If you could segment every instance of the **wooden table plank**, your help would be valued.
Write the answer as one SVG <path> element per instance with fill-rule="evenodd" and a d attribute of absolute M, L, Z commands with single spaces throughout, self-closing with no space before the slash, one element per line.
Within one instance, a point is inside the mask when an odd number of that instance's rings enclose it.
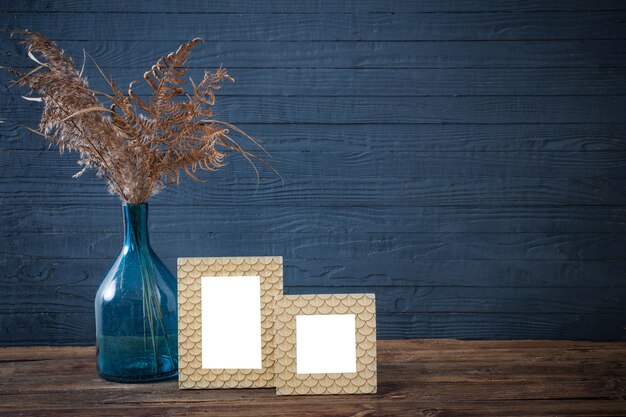
<path fill-rule="evenodd" d="M 20 347 L 0 348 L 0 415 L 15 416 L 55 415 L 90 416 L 98 415 L 117 416 L 193 416 L 197 415 L 238 416 L 457 416 L 626 416 L 626 342 L 601 343 L 564 341 L 463 341 L 438 339 L 434 340 L 413 340 L 379 341 L 379 391 L 376 395 L 301 397 L 277 397 L 271 389 L 241 390 L 178 390 L 176 381 L 133 385 L 112 383 L 99 379 L 95 370 L 95 351 L 93 347 Z"/>

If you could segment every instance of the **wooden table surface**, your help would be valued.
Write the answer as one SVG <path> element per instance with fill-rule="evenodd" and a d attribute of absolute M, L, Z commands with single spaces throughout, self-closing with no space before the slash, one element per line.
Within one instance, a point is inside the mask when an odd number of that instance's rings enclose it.
<path fill-rule="evenodd" d="M 626 416 L 626 342 L 601 343 L 561 341 L 467 341 L 445 340 L 378 341 L 378 393 L 371 395 L 296 397 L 277 397 L 272 389 L 228 390 L 179 390 L 175 380 L 158 383 L 130 385 L 105 382 L 96 375 L 93 347 L 28 347 L 0 348 L 0 415 L 15 416 L 45 416 L 49 415 L 86 416 L 247 416 L 417 416 Z"/>

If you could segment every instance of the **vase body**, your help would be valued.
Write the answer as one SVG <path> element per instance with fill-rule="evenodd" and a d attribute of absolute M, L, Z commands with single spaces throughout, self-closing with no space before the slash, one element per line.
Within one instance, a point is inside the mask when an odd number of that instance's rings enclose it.
<path fill-rule="evenodd" d="M 99 287 L 95 301 L 97 364 L 97 369 L 100 376 L 105 379 L 118 382 L 150 382 L 169 378 L 177 375 L 177 283 L 175 278 L 153 251 L 149 243 L 148 228 L 148 204 L 124 204 L 123 208 L 124 224 L 124 242 L 121 252 Z"/>

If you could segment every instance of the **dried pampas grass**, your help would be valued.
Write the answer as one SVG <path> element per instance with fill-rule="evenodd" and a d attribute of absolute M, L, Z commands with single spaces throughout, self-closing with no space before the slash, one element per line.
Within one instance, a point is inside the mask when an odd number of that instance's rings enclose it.
<path fill-rule="evenodd" d="M 235 126 L 213 118 L 212 108 L 216 100 L 215 92 L 225 80 L 234 81 L 222 67 L 214 72 L 206 71 L 202 80 L 197 84 L 185 78 L 188 69 L 186 63 L 191 51 L 202 39 L 196 38 L 182 45 L 174 52 L 160 58 L 143 76 L 152 93 L 143 100 L 133 90 L 133 82 L 123 91 L 98 68 L 109 84 L 112 93 L 104 93 L 91 89 L 71 58 L 53 42 L 36 32 L 17 31 L 26 38 L 21 42 L 27 46 L 29 56 L 38 66 L 25 74 L 11 70 L 16 77 L 16 85 L 27 87 L 39 98 L 23 97 L 31 100 L 43 102 L 44 108 L 38 130 L 31 130 L 44 136 L 59 147 L 61 152 L 68 151 L 77 152 L 80 157 L 78 162 L 83 168 L 75 177 L 90 169 L 95 169 L 98 176 L 108 181 L 110 191 L 129 204 L 141 204 L 168 185 L 180 183 L 183 174 L 200 181 L 196 174 L 200 170 L 210 171 L 222 167 L 227 153 L 233 152 L 241 155 L 254 165 L 253 160 L 259 160 L 255 155 L 243 149 L 230 135 L 230 130 L 258 145 L 253 138 Z M 103 105 L 99 97 L 111 103 L 107 108 Z"/>

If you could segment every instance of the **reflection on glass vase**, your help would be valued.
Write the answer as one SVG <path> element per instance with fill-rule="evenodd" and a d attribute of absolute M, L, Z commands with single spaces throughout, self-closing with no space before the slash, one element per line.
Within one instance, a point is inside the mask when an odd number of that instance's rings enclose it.
<path fill-rule="evenodd" d="M 123 210 L 125 229 L 124 244 L 121 252 L 98 289 L 95 301 L 97 359 L 97 369 L 100 376 L 107 380 L 119 382 L 150 382 L 177 376 L 177 320 L 176 279 L 153 251 L 149 242 L 147 222 L 148 218 L 148 204 L 123 204 Z"/>

